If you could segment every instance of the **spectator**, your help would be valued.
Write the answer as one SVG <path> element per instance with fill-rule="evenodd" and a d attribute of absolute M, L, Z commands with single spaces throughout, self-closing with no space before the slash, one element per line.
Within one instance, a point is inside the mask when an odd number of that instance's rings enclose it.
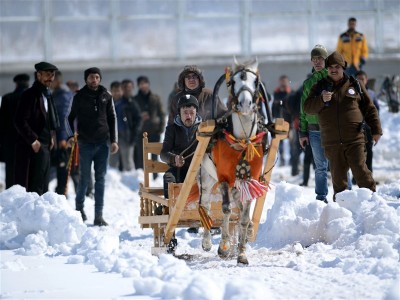
<path fill-rule="evenodd" d="M 373 161 L 373 143 L 374 143 L 372 134 L 371 129 L 366 123 L 365 125 L 365 133 L 367 138 L 366 149 L 367 153 L 366 154 L 366 163 L 368 168 L 372 173 L 373 171 L 373 167 L 372 169 Z M 367 88 L 368 77 L 365 71 L 359 71 L 357 74 L 357 79 L 363 84 L 366 89 L 376 108 L 379 115 L 379 105 L 375 92 L 371 89 Z"/>
<path fill-rule="evenodd" d="M 29 82 L 30 78 L 28 74 L 19 74 L 14 77 L 15 89 L 14 91 L 3 96 L 2 98 L 0 110 L 0 156 L 5 163 L 5 168 L 6 174 L 5 178 L 6 188 L 11 187 L 14 183 L 15 146 L 16 144 L 17 131 L 14 125 L 14 118 L 17 106 L 21 96 L 22 92 L 26 90 L 29 86 Z"/>
<path fill-rule="evenodd" d="M 272 118 L 282 118 L 290 124 L 290 129 L 292 128 L 290 112 L 287 109 L 287 104 L 288 98 L 291 92 L 290 82 L 287 75 L 283 75 L 279 77 L 279 85 L 275 90 L 273 95 L 272 112 Z M 284 143 L 280 143 L 279 147 L 280 161 L 280 165 L 283 166 L 285 165 L 284 154 Z"/>
<path fill-rule="evenodd" d="M 169 112 L 168 123 L 169 125 L 174 123 L 175 117 L 179 114 L 178 105 L 178 100 L 184 95 L 189 94 L 193 96 L 197 99 L 199 104 L 198 113 L 201 117 L 203 121 L 207 120 L 212 118 L 212 99 L 213 93 L 211 89 L 205 88 L 205 81 L 201 70 L 195 65 L 186 65 L 179 75 L 178 79 L 178 83 L 179 91 L 171 102 L 171 108 Z M 227 109 L 225 105 L 217 98 L 218 103 L 217 112 L 217 117 L 224 115 Z"/>
<path fill-rule="evenodd" d="M 328 161 L 324 154 L 323 148 L 321 144 L 321 135 L 318 117 L 317 114 L 309 115 L 304 110 L 304 104 L 309 95 L 310 90 L 313 85 L 320 80 L 328 76 L 328 71 L 325 67 L 325 60 L 328 55 L 326 48 L 321 45 L 316 45 L 311 52 L 312 75 L 303 82 L 303 93 L 301 98 L 300 115 L 300 130 L 299 134 L 300 136 L 299 141 L 302 148 L 307 152 L 307 146 L 310 145 L 315 164 L 315 187 L 316 199 L 327 203 L 328 187 Z"/>
<path fill-rule="evenodd" d="M 66 124 L 69 112 L 72 102 L 73 94 L 63 86 L 62 75 L 61 71 L 56 71 L 55 75 L 55 79 L 53 83 L 53 94 L 54 102 L 60 121 L 60 127 L 56 131 L 56 138 L 57 140 L 55 152 L 56 160 L 57 186 L 55 192 L 59 194 L 64 195 L 66 191 L 67 179 L 67 167 L 70 154 L 70 150 L 67 147 L 69 128 L 67 129 L 68 124 Z M 75 173 L 72 177 L 76 191 L 78 183 L 78 175 Z"/>
<path fill-rule="evenodd" d="M 173 88 L 168 97 L 167 110 L 169 112 L 171 111 L 171 107 L 173 99 L 175 99 L 176 94 L 180 91 L 179 90 L 178 82 L 175 82 L 173 86 Z"/>
<path fill-rule="evenodd" d="M 138 136 L 141 117 L 140 116 L 140 110 L 138 106 L 131 97 L 123 97 L 122 83 L 115 81 L 110 85 L 111 93 L 114 101 L 117 120 L 118 130 L 119 152 L 110 156 L 110 167 L 118 168 L 122 171 L 129 171 L 134 169 L 134 147 Z"/>
<path fill-rule="evenodd" d="M 148 77 L 144 76 L 137 77 L 138 93 L 134 98 L 134 102 L 137 103 L 140 109 L 142 121 L 141 133 L 147 132 L 149 142 L 160 142 L 161 133 L 164 131 L 165 125 L 165 115 L 160 98 L 157 94 L 152 93 L 150 89 L 150 83 Z M 135 163 L 137 168 L 143 168 L 143 144 L 142 133 L 140 135 L 137 141 L 135 152 L 136 159 Z M 158 176 L 155 172 L 153 175 L 154 179 Z M 156 160 L 157 158 L 154 154 L 152 159 Z"/>
<path fill-rule="evenodd" d="M 286 107 L 290 115 L 291 121 L 291 127 L 289 133 L 290 155 L 291 175 L 295 176 L 299 174 L 299 165 L 301 150 L 301 148 L 298 143 L 299 135 L 299 125 L 300 109 L 300 105 L 303 88 L 302 86 L 288 96 L 287 105 Z"/>
<path fill-rule="evenodd" d="M 57 113 L 55 109 L 53 99 L 49 89 L 54 79 L 57 67 L 47 62 L 35 63 L 36 77 L 32 87 L 23 92 L 16 111 L 14 122 L 18 133 L 17 138 L 15 152 L 16 157 L 15 164 L 15 183 L 25 187 L 28 192 L 35 192 L 41 195 L 48 191 L 48 187 L 50 164 L 50 151 L 54 144 L 52 137 L 52 131 L 59 127 L 59 121 Z"/>
<path fill-rule="evenodd" d="M 346 72 L 348 76 L 354 75 L 360 70 L 361 70 L 366 61 L 368 57 L 368 46 L 366 38 L 362 33 L 356 31 L 357 20 L 353 17 L 348 19 L 348 30 L 340 35 L 338 40 L 337 47 L 337 52 L 344 56 L 344 59 L 350 64 Z"/>
<path fill-rule="evenodd" d="M 168 198 L 168 183 L 173 182 L 182 183 L 185 178 L 191 162 L 192 158 L 191 156 L 186 159 L 183 157 L 182 153 L 185 149 L 185 155 L 191 154 L 195 151 L 197 144 L 192 142 L 195 142 L 197 129 L 202 119 L 198 114 L 198 100 L 193 96 L 188 94 L 180 97 L 177 107 L 179 111 L 179 115 L 176 116 L 173 124 L 167 125 L 161 153 L 161 160 L 167 163 L 171 167 L 164 175 L 164 194 L 165 198 Z"/>
<path fill-rule="evenodd" d="M 74 94 L 79 91 L 79 85 L 77 81 L 69 80 L 66 84 L 70 91 Z"/>
<path fill-rule="evenodd" d="M 372 101 L 364 86 L 360 86 L 357 81 L 350 78 L 344 73 L 347 63 L 339 52 L 334 52 L 326 58 L 326 65 L 328 69 L 328 77 L 320 80 L 312 88 L 304 104 L 304 111 L 309 114 L 318 114 L 321 133 L 321 142 L 324 148 L 325 154 L 329 161 L 332 178 L 334 193 L 334 200 L 337 193 L 344 191 L 347 187 L 347 173 L 350 168 L 359 186 L 369 189 L 375 193 L 376 186 L 370 170 L 366 167 L 365 139 L 363 131 L 363 121 L 370 126 L 373 139 L 376 145 L 382 134 L 381 126 L 377 110 Z"/>
<path fill-rule="evenodd" d="M 95 211 L 94 226 L 107 226 L 108 224 L 103 217 L 105 181 L 105 176 L 107 169 L 110 147 L 109 142 L 111 142 L 111 154 L 118 152 L 116 115 L 112 99 L 106 88 L 100 85 L 102 74 L 99 68 L 93 67 L 84 71 L 84 77 L 86 84 L 74 97 L 68 120 L 71 125 L 77 118 L 77 127 L 79 150 L 79 158 L 80 178 L 76 195 L 76 210 L 80 211 L 83 221 L 87 220 L 84 208 L 85 195 L 89 181 L 92 162 L 94 163 L 95 181 Z"/>

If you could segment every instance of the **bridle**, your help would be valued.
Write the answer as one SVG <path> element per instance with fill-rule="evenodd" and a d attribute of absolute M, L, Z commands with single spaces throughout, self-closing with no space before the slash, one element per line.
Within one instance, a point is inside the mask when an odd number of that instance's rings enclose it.
<path fill-rule="evenodd" d="M 252 102 L 256 104 L 254 109 L 257 110 L 258 108 L 258 103 L 261 97 L 259 90 L 259 71 L 255 72 L 247 68 L 242 68 L 233 73 L 228 67 L 225 71 L 225 74 L 227 86 L 229 92 L 233 110 L 238 111 L 237 107 L 238 103 L 238 99 L 241 93 L 245 91 L 249 92 L 252 97 Z M 254 92 L 248 85 L 244 85 L 235 93 L 235 84 L 234 77 L 240 73 L 240 79 L 246 82 L 247 78 L 247 73 L 251 73 L 256 76 L 255 83 L 255 87 Z"/>

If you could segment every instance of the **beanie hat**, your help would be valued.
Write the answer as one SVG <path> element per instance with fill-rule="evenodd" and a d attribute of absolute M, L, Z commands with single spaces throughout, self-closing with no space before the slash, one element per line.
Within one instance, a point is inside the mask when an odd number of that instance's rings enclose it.
<path fill-rule="evenodd" d="M 322 58 L 326 59 L 328 55 L 327 50 L 323 45 L 318 44 L 316 45 L 315 45 L 311 52 L 311 60 L 314 57 L 319 56 L 324 57 Z"/>
<path fill-rule="evenodd" d="M 100 69 L 96 67 L 91 67 L 93 68 L 86 69 L 84 72 L 84 76 L 85 82 L 86 82 L 89 75 L 92 74 L 99 74 L 101 80 L 102 78 L 101 70 Z"/>
<path fill-rule="evenodd" d="M 186 65 L 179 75 L 178 80 L 178 86 L 181 91 L 185 90 L 185 76 L 190 73 L 195 73 L 199 78 L 200 89 L 205 87 L 205 82 L 201 69 L 200 69 L 195 65 Z"/>
<path fill-rule="evenodd" d="M 340 65 L 343 69 L 346 69 L 347 65 L 347 63 L 344 58 L 339 52 L 335 51 L 328 56 L 326 60 L 326 67 L 328 67 L 332 65 L 336 64 Z"/>
<path fill-rule="evenodd" d="M 178 103 L 178 109 L 180 110 L 181 107 L 190 106 L 194 106 L 198 111 L 199 106 L 197 98 L 192 95 L 187 94 L 180 97 Z"/>

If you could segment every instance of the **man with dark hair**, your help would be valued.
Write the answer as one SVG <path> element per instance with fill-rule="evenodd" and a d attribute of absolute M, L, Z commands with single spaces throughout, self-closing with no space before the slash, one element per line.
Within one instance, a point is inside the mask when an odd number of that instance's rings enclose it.
<path fill-rule="evenodd" d="M 0 156 L 5 163 L 6 177 L 5 175 L 6 188 L 11 187 L 14 183 L 15 148 L 17 133 L 14 123 L 14 118 L 17 106 L 21 96 L 22 92 L 26 90 L 29 86 L 29 82 L 30 78 L 28 74 L 19 74 L 14 77 L 15 89 L 14 91 L 3 96 L 2 98 L 0 110 Z"/>
<path fill-rule="evenodd" d="M 347 63 L 341 54 L 337 52 L 334 52 L 326 58 L 326 65 L 328 69 L 328 77 L 320 80 L 312 87 L 308 97 L 304 104 L 304 111 L 308 114 L 318 114 L 321 134 L 321 141 L 326 156 L 329 160 L 334 192 L 334 200 L 337 193 L 344 191 L 348 184 L 347 173 L 350 168 L 356 181 L 360 187 L 368 188 L 375 193 L 376 185 L 371 172 L 366 165 L 365 142 L 365 138 L 363 130 L 364 121 L 371 129 L 372 136 L 375 144 L 378 142 L 382 134 L 382 129 L 377 110 L 363 85 L 359 85 L 358 81 L 354 80 L 344 73 Z"/>
<path fill-rule="evenodd" d="M 188 94 L 180 97 L 177 107 L 180 113 L 174 118 L 174 124 L 169 124 L 166 128 L 165 135 L 161 152 L 161 160 L 169 165 L 170 169 L 164 174 L 164 192 L 165 198 L 168 198 L 168 183 L 173 182 L 182 183 L 185 178 L 191 162 L 192 158 L 191 156 L 184 160 L 182 153 L 185 150 L 186 155 L 195 151 L 197 144 L 193 144 L 193 142 L 196 138 L 197 129 L 202 120 L 198 113 L 197 113 L 199 105 L 197 99 L 193 96 Z"/>
<path fill-rule="evenodd" d="M 110 156 L 110 167 L 118 168 L 122 171 L 131 171 L 134 167 L 134 147 L 139 134 L 141 116 L 140 115 L 140 110 L 138 106 L 133 100 L 132 98 L 127 98 L 123 97 L 122 84 L 117 81 L 112 82 L 110 87 L 115 107 L 117 119 L 118 130 L 119 152 Z"/>
<path fill-rule="evenodd" d="M 161 135 L 165 128 L 165 116 L 160 97 L 152 92 L 150 89 L 150 82 L 147 76 L 141 76 L 137 78 L 138 94 L 134 98 L 134 102 L 138 104 L 141 112 L 142 124 L 139 137 L 136 144 L 135 155 L 135 162 L 136 168 L 143 168 L 143 144 L 142 133 L 147 131 L 149 142 L 159 142 Z M 154 173 L 152 177 L 156 178 L 158 174 Z M 156 157 L 152 158 L 156 160 Z"/>
<path fill-rule="evenodd" d="M 356 31 L 357 20 L 353 17 L 348 19 L 348 30 L 340 35 L 338 40 L 337 47 L 337 52 L 343 55 L 345 60 L 350 64 L 346 71 L 347 75 L 355 75 L 357 71 L 361 70 L 366 61 L 368 57 L 368 46 L 366 38 L 362 33 Z"/>
<path fill-rule="evenodd" d="M 115 109 L 113 104 L 112 97 L 104 86 L 100 85 L 102 74 L 99 68 L 93 67 L 84 71 L 84 77 L 86 84 L 74 97 L 68 120 L 72 129 L 75 118 L 77 121 L 77 127 L 79 150 L 79 162 L 80 178 L 76 195 L 76 210 L 80 211 L 83 221 L 87 219 L 84 209 L 85 194 L 88 186 L 92 162 L 94 163 L 95 179 L 95 211 L 94 226 L 107 226 L 108 224 L 103 218 L 105 179 L 106 174 L 110 149 L 112 154 L 118 152 L 118 139 Z"/>
<path fill-rule="evenodd" d="M 175 118 L 179 113 L 178 104 L 179 98 L 186 94 L 193 95 L 197 99 L 199 104 L 198 113 L 201 117 L 203 121 L 208 120 L 212 118 L 212 101 L 213 91 L 205 87 L 205 81 L 201 70 L 195 65 L 186 65 L 179 75 L 178 80 L 178 85 L 179 91 L 171 101 L 170 109 L 168 119 L 168 124 L 173 124 Z M 227 110 L 226 106 L 220 101 L 219 97 L 217 97 L 218 104 L 217 111 L 217 117 L 223 116 Z"/>
<path fill-rule="evenodd" d="M 55 74 L 57 67 L 47 62 L 35 63 L 36 75 L 36 79 L 31 88 L 28 89 L 23 92 L 17 108 L 14 120 L 17 131 L 16 151 L 15 170 L 15 183 L 25 187 L 28 192 L 35 192 L 41 195 L 47 192 L 48 188 L 50 164 L 50 151 L 54 145 L 52 137 L 52 131 L 57 130 L 60 124 L 51 93 L 49 88 L 54 80 Z"/>

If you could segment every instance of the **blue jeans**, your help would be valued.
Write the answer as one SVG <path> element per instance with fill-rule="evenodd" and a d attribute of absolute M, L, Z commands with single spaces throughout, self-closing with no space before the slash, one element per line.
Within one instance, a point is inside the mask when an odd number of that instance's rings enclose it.
<path fill-rule="evenodd" d="M 79 141 L 79 163 L 80 177 L 76 197 L 76 209 L 79 210 L 83 209 L 84 205 L 85 196 L 91 174 L 91 168 L 92 162 L 94 163 L 95 181 L 95 192 L 94 196 L 95 200 L 95 215 L 101 215 L 103 210 L 104 202 L 105 178 L 109 156 L 109 146 L 107 141 L 96 143 L 86 143 Z"/>
<path fill-rule="evenodd" d="M 315 164 L 315 187 L 316 199 L 321 200 L 325 200 L 327 196 L 328 192 L 328 174 L 327 176 L 328 161 L 324 154 L 324 150 L 321 144 L 321 138 L 320 131 L 309 131 L 309 141 L 311 146 Z"/>

